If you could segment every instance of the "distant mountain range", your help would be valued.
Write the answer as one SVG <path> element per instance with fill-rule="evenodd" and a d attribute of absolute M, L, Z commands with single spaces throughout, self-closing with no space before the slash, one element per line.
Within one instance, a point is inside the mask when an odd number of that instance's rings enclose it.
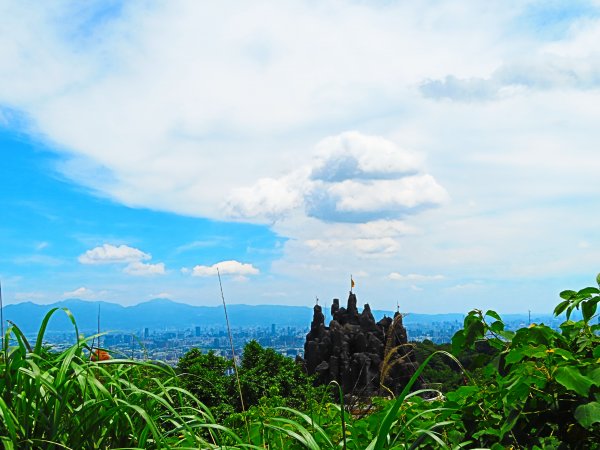
<path fill-rule="evenodd" d="M 198 326 L 207 327 L 225 327 L 225 320 L 222 306 L 194 306 L 165 299 L 156 299 L 126 307 L 115 303 L 70 299 L 51 304 L 41 305 L 30 302 L 9 305 L 4 307 L 4 318 L 15 323 L 27 334 L 37 331 L 45 314 L 52 308 L 68 308 L 73 314 L 80 330 L 88 332 L 97 328 L 98 309 L 100 308 L 101 330 L 106 331 L 152 329 L 183 329 Z M 309 327 L 312 317 L 312 308 L 301 306 L 232 304 L 227 307 L 231 327 L 270 327 L 272 323 L 279 327 Z M 417 324 L 425 325 L 440 322 L 462 322 L 465 314 L 451 313 L 449 314 L 408 314 L 404 321 L 406 325 Z M 73 327 L 66 314 L 58 310 L 51 320 L 48 331 L 71 331 Z M 504 315 L 505 320 L 527 320 L 527 315 L 519 314 Z M 374 315 L 377 321 L 385 314 L 392 316 L 393 312 L 374 310 Z M 535 315 L 535 321 L 548 320 L 550 315 Z M 324 311 L 329 322 L 328 311 Z"/>

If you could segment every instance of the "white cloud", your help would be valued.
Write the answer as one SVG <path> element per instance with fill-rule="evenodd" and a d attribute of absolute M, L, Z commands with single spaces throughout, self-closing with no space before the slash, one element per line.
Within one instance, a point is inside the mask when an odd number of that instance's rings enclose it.
<path fill-rule="evenodd" d="M 403 217 L 444 203 L 449 196 L 431 175 L 421 173 L 421 163 L 414 153 L 400 148 L 392 142 L 379 136 L 370 136 L 355 132 L 347 132 L 323 140 L 317 145 L 316 156 L 309 164 L 279 179 L 261 179 L 251 187 L 236 189 L 230 194 L 225 208 L 227 216 L 249 220 L 265 220 L 273 222 L 302 207 L 307 215 L 321 220 L 337 222 L 363 222 Z"/>
<path fill-rule="evenodd" d="M 366 222 L 371 220 L 390 219 L 413 214 L 423 209 L 441 205 L 447 198 L 447 192 L 429 175 L 416 175 L 395 180 L 377 180 L 363 181 L 347 180 L 332 185 L 318 184 L 311 194 L 308 200 L 308 212 L 311 216 L 326 220 L 356 222 Z"/>
<path fill-rule="evenodd" d="M 96 293 L 92 290 L 85 287 L 80 287 L 72 291 L 68 291 L 63 293 L 62 297 L 65 298 L 92 299 L 96 297 Z"/>
<path fill-rule="evenodd" d="M 143 260 L 147 260 L 151 259 L 151 255 L 140 250 L 126 245 L 115 246 L 110 244 L 105 244 L 87 251 L 78 258 L 79 262 L 83 264 L 103 264 L 126 263 L 138 262 Z"/>
<path fill-rule="evenodd" d="M 303 243 L 313 251 L 320 253 L 332 252 L 343 248 L 352 249 L 364 255 L 373 254 L 382 256 L 396 252 L 399 248 L 399 244 L 395 239 L 387 237 L 388 238 L 375 238 L 337 239 L 333 238 L 323 239 L 308 239 Z"/>
<path fill-rule="evenodd" d="M 145 263 L 139 261 L 135 261 L 130 263 L 125 267 L 123 271 L 129 275 L 140 276 L 163 275 L 165 274 L 165 267 L 164 263 L 151 264 Z"/>
<path fill-rule="evenodd" d="M 323 139 L 316 147 L 317 157 L 311 170 L 311 179 L 329 182 L 338 182 L 355 179 L 373 180 L 378 179 L 396 179 L 408 175 L 416 174 L 421 168 L 422 164 L 418 156 L 413 152 L 400 148 L 392 142 L 379 136 L 370 136 L 354 131 Z"/>
<path fill-rule="evenodd" d="M 129 275 L 138 276 L 165 275 L 165 263 L 159 263 L 154 264 L 142 262 L 152 259 L 151 255 L 140 250 L 126 245 L 115 246 L 110 244 L 103 244 L 102 246 L 96 247 L 87 251 L 78 258 L 80 263 L 89 265 L 112 264 L 127 264 L 122 271 Z"/>
<path fill-rule="evenodd" d="M 243 263 L 233 260 L 229 260 L 213 264 L 212 266 L 196 265 L 191 272 L 192 276 L 204 277 L 217 275 L 217 268 L 221 275 L 233 275 L 241 277 L 252 275 L 259 275 L 259 270 L 249 263 Z"/>
<path fill-rule="evenodd" d="M 422 94 L 427 97 L 437 99 L 446 99 L 462 101 L 482 101 L 522 94 L 529 91 L 560 89 L 587 90 L 600 88 L 600 69 L 599 54 L 589 54 L 583 57 L 565 57 L 554 54 L 546 54 L 541 57 L 512 62 L 501 66 L 487 78 L 458 78 L 453 75 L 448 75 L 440 80 L 429 80 L 423 83 L 420 87 Z"/>
<path fill-rule="evenodd" d="M 228 195 L 241 195 L 259 179 L 274 180 L 307 162 L 306 151 L 314 142 L 358 118 L 383 115 L 403 104 L 413 88 L 408 86 L 432 71 L 437 75 L 440 66 L 450 69 L 463 63 L 470 67 L 488 66 L 490 58 L 483 57 L 487 42 L 494 42 L 506 15 L 498 12 L 483 19 L 485 8 L 474 7 L 467 15 L 462 8 L 442 7 L 423 8 L 409 5 L 368 5 L 329 2 L 325 5 L 210 5 L 202 3 L 171 2 L 161 5 L 128 5 L 119 13 L 98 23 L 89 20 L 94 7 L 85 10 L 67 2 L 54 7 L 21 8 L 17 5 L 5 6 L 2 16 L 7 18 L 0 41 L 0 101 L 26 113 L 41 136 L 69 151 L 70 160 L 62 167 L 69 177 L 125 204 L 215 218 L 236 212 L 223 207 Z M 362 149 L 353 171 L 377 178 L 410 171 L 415 162 L 390 150 L 379 150 L 377 158 Z M 275 190 L 284 203 L 294 204 L 296 196 L 281 186 Z M 420 21 L 435 21 L 437 33 L 421 32 Z M 343 154 L 331 154 L 325 164 L 344 163 Z M 279 213 L 267 197 L 262 205 L 267 212 Z M 446 47 L 451 41 L 461 51 L 450 55 Z M 473 18 L 468 34 L 458 27 Z M 470 32 L 480 31 L 486 36 L 472 40 Z M 315 171 L 315 176 L 325 176 L 330 168 Z M 353 144 L 346 147 L 351 154 L 356 150 Z M 243 215 L 251 212 L 239 205 Z"/>
<path fill-rule="evenodd" d="M 389 280 L 412 282 L 419 282 L 438 281 L 446 279 L 443 275 L 435 275 L 413 274 L 409 274 L 403 275 L 397 272 L 391 272 L 388 276 Z"/>
<path fill-rule="evenodd" d="M 233 189 L 226 201 L 225 208 L 225 214 L 232 218 L 275 222 L 303 203 L 301 192 L 303 183 L 294 175 L 280 179 L 266 178 L 260 179 L 254 186 Z"/>
<path fill-rule="evenodd" d="M 479 290 L 483 288 L 486 288 L 485 284 L 480 281 L 475 281 L 473 282 L 463 283 L 452 286 L 446 289 L 449 291 L 468 291 Z"/>

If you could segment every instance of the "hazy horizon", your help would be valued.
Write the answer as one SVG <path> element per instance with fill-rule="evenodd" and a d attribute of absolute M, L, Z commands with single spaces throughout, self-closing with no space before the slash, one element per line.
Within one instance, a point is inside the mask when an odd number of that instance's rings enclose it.
<path fill-rule="evenodd" d="M 76 302 L 95 303 L 102 303 L 129 308 L 156 301 L 165 301 L 187 306 L 191 306 L 204 308 L 222 308 L 222 303 L 214 304 L 189 302 L 184 299 L 171 299 L 162 297 L 158 297 L 125 304 L 110 299 L 96 300 L 71 297 L 62 299 L 50 300 L 46 302 L 37 302 L 34 300 L 23 300 L 16 302 L 5 303 L 3 307 L 14 306 L 27 303 L 39 306 L 50 306 L 62 303 Z M 403 314 L 430 315 L 461 315 L 465 316 L 469 311 L 451 310 L 445 310 L 428 313 L 419 313 L 402 309 L 399 304 L 397 307 L 381 308 L 374 308 L 369 305 L 373 311 L 388 313 L 393 313 L 399 308 Z M 291 305 L 272 303 L 262 303 L 240 302 L 227 304 L 227 306 L 270 307 L 282 307 L 305 308 L 312 310 L 315 304 L 307 304 Z M 554 304 L 545 311 L 506 311 L 501 314 L 507 316 L 545 315 L 553 315 Z M 330 317 L 329 312 L 333 298 L 327 302 L 319 302 L 326 316 Z M 370 302 L 358 302 L 359 313 L 363 310 L 365 305 Z M 340 306 L 346 306 L 346 299 L 340 299 Z"/>

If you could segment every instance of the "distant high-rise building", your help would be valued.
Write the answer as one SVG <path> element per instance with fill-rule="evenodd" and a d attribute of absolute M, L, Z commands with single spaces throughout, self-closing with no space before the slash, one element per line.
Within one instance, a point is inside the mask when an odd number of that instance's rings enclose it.
<path fill-rule="evenodd" d="M 147 327 L 145 328 L 144 329 L 144 339 L 148 339 L 149 335 L 149 328 Z"/>
<path fill-rule="evenodd" d="M 276 324 L 271 324 L 271 334 L 274 335 L 276 331 Z"/>
<path fill-rule="evenodd" d="M 195 329 L 195 335 L 196 337 L 200 337 L 201 335 L 201 328 L 200 326 L 196 326 Z"/>

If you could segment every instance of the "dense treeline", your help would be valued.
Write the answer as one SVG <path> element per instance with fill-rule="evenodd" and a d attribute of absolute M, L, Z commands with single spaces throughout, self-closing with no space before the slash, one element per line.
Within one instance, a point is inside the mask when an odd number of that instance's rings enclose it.
<path fill-rule="evenodd" d="M 596 313 L 600 289 L 591 287 L 576 291 L 563 291 L 555 315 L 566 313 L 567 320 L 556 331 L 540 323 L 513 332 L 505 330 L 501 317 L 493 311 L 471 311 L 449 345 L 440 347 L 426 341 L 413 347 L 420 365 L 403 391 L 395 398 L 372 398 L 348 407 L 341 396 L 335 399 L 336 386 L 316 387 L 293 361 L 253 342 L 246 346 L 239 369 L 239 385 L 231 373 L 231 363 L 215 354 L 192 350 L 182 359 L 175 370 L 163 364 L 112 358 L 94 346 L 97 337 L 79 338 L 76 345 L 60 353 L 52 353 L 42 346 L 45 329 L 55 310 L 48 312 L 33 347 L 14 323 L 6 332 L 0 359 L 0 440 L 6 449 L 154 448 L 202 448 L 339 449 L 469 448 L 600 449 L 600 329 Z M 410 392 L 418 379 L 427 379 L 426 389 Z M 571 320 L 573 310 L 581 310 L 581 320 Z M 77 332 L 76 322 L 67 310 Z"/>
<path fill-rule="evenodd" d="M 259 405 L 261 399 L 269 399 L 269 404 L 295 408 L 303 410 L 307 408 L 312 400 L 326 393 L 326 389 L 313 387 L 313 378 L 304 373 L 303 369 L 291 359 L 276 352 L 272 349 L 263 347 L 255 341 L 250 341 L 244 348 L 238 373 L 239 379 L 233 374 L 233 365 L 231 361 L 210 351 L 204 353 L 198 349 L 192 349 L 179 361 L 177 369 L 182 385 L 213 411 L 217 418 L 224 419 L 234 413 L 240 413 L 249 408 Z"/>

